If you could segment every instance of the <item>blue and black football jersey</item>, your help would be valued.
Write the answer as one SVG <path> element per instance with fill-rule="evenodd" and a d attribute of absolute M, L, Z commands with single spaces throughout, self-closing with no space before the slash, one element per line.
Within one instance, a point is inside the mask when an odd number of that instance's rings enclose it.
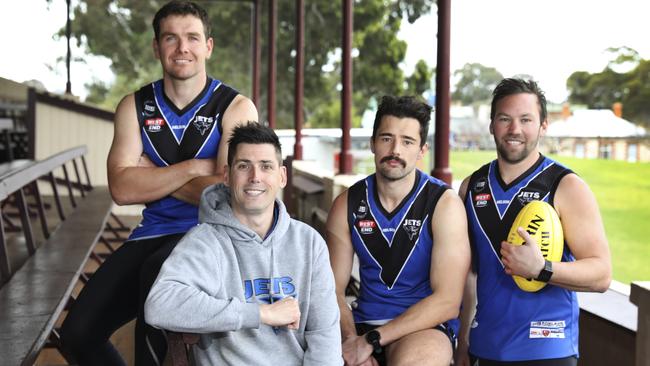
<path fill-rule="evenodd" d="M 140 126 L 144 153 L 158 166 L 164 167 L 189 159 L 216 158 L 222 133 L 221 120 L 226 110 L 238 92 L 217 80 L 208 78 L 204 89 L 184 110 L 179 110 L 164 94 L 163 81 L 159 80 L 143 87 L 135 93 L 136 112 Z M 198 223 L 198 207 L 168 196 L 159 200 L 148 203 L 143 211 L 143 220 L 128 239 L 142 239 L 170 234 L 186 232 Z"/>
<path fill-rule="evenodd" d="M 356 183 L 348 190 L 348 223 L 350 227 L 352 243 L 359 260 L 360 280 L 360 294 L 357 300 L 358 306 L 353 311 L 355 322 L 376 325 L 381 325 L 400 315 L 411 306 L 425 297 L 431 295 L 430 278 L 431 257 L 433 242 L 431 228 L 431 218 L 438 200 L 448 187 L 445 183 L 422 172 L 417 170 L 414 187 L 393 212 L 387 212 L 380 203 L 376 187 L 376 178 L 374 174 Z M 452 331 L 457 332 L 457 321 L 453 320 Z"/>
<path fill-rule="evenodd" d="M 504 183 L 498 171 L 498 163 L 494 161 L 481 167 L 470 178 L 464 204 L 466 208 L 473 251 L 474 267 L 477 272 L 477 309 L 470 333 L 470 352 L 477 357 L 501 361 L 519 361 L 568 357 L 578 354 L 578 320 L 579 310 L 575 292 L 557 286 L 549 285 L 537 292 L 526 292 L 518 288 L 511 276 L 505 273 L 500 254 L 501 242 L 507 239 L 508 232 L 517 214 L 525 204 L 533 200 L 545 201 L 552 205 L 555 192 L 560 181 L 566 174 L 573 173 L 569 169 L 550 159 L 540 155 L 538 161 L 526 172 L 509 184 Z M 573 257 L 565 243 L 562 261 L 573 261 Z"/>

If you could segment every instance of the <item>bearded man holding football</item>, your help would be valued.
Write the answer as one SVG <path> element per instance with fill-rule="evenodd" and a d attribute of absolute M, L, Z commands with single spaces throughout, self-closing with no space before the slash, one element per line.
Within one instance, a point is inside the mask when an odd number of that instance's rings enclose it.
<path fill-rule="evenodd" d="M 579 309 L 575 291 L 605 292 L 611 282 L 611 265 L 609 249 L 596 199 L 586 183 L 569 169 L 541 154 L 537 145 L 548 127 L 545 95 L 533 80 L 503 79 L 493 91 L 490 130 L 497 146 L 497 159 L 485 165 L 464 180 L 459 190 L 467 212 L 473 252 L 473 267 L 466 284 L 456 362 L 460 365 L 576 365 L 578 354 L 578 323 Z M 549 231 L 547 235 L 564 235 L 564 245 L 560 261 L 553 262 L 546 259 L 537 241 L 523 228 L 514 228 L 525 244 L 515 245 L 505 241 L 519 211 L 530 201 L 545 201 L 553 207 L 560 220 L 562 230 Z M 513 280 L 514 275 L 548 284 L 536 290 L 524 289 Z"/>

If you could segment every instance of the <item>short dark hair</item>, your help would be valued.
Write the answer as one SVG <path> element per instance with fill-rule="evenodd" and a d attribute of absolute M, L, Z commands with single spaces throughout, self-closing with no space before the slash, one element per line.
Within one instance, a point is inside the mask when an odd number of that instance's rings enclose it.
<path fill-rule="evenodd" d="M 380 126 L 381 121 L 384 116 L 389 115 L 401 118 L 413 118 L 419 121 L 420 127 L 420 136 L 421 140 L 420 144 L 421 148 L 426 143 L 427 139 L 429 123 L 431 116 L 432 107 L 413 96 L 383 96 L 379 105 L 374 122 L 372 136 L 373 141 Z"/>
<path fill-rule="evenodd" d="M 248 121 L 247 123 L 238 125 L 234 128 L 231 136 L 228 142 L 228 153 L 227 162 L 229 167 L 231 167 L 236 153 L 237 146 L 242 143 L 253 144 L 270 144 L 274 146 L 279 164 L 282 165 L 282 159 L 281 144 L 277 135 L 272 129 L 254 121 Z"/>
<path fill-rule="evenodd" d="M 205 39 L 210 37 L 211 28 L 207 12 L 206 10 L 194 2 L 174 0 L 166 4 L 157 11 L 152 22 L 156 41 L 159 40 L 160 32 L 160 24 L 163 19 L 170 16 L 185 16 L 189 15 L 194 16 L 201 20 L 204 28 Z"/>
<path fill-rule="evenodd" d="M 511 95 L 523 93 L 533 94 L 537 96 L 540 109 L 540 123 L 547 119 L 547 109 L 546 104 L 547 104 L 544 92 L 540 89 L 536 82 L 532 80 L 526 80 L 518 78 L 505 78 L 497 85 L 493 92 L 493 97 L 491 107 L 490 120 L 493 121 L 496 113 L 496 105 L 499 100 Z"/>

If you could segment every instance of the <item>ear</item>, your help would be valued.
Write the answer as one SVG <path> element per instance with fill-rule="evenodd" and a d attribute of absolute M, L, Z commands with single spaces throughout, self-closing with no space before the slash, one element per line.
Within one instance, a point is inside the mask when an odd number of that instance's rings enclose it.
<path fill-rule="evenodd" d="M 375 153 L 374 144 L 374 140 L 372 136 L 370 138 L 370 149 L 373 154 Z"/>
<path fill-rule="evenodd" d="M 489 131 L 491 135 L 495 135 L 494 134 L 493 122 L 491 121 L 489 125 Z"/>
<path fill-rule="evenodd" d="M 211 56 L 214 44 L 213 38 L 211 37 L 210 36 L 207 40 L 206 44 L 208 52 L 207 53 L 207 57 L 205 58 L 209 59 Z"/>
<path fill-rule="evenodd" d="M 229 167 L 226 163 L 226 165 L 224 165 L 224 184 L 229 187 L 230 187 L 229 176 Z"/>
<path fill-rule="evenodd" d="M 541 123 L 540 128 L 540 135 L 541 137 L 545 136 L 546 132 L 547 132 L 548 124 L 548 120 L 546 119 Z"/>
<path fill-rule="evenodd" d="M 420 149 L 417 156 L 417 160 L 421 160 L 427 152 L 428 150 L 428 143 L 425 143 Z"/>
<path fill-rule="evenodd" d="M 280 188 L 285 188 L 285 187 L 287 183 L 287 168 L 283 165 L 281 166 L 280 167 L 281 180 L 280 183 Z"/>
<path fill-rule="evenodd" d="M 152 41 L 152 45 L 154 53 L 155 58 L 159 60 L 160 60 L 160 52 L 158 43 L 155 37 L 154 37 Z"/>

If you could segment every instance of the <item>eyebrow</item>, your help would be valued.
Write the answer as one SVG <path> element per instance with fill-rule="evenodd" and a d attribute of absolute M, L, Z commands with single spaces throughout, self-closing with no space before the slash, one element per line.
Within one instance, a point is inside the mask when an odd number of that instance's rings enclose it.
<path fill-rule="evenodd" d="M 386 132 L 382 133 L 380 133 L 379 132 L 378 137 L 393 137 L 396 135 Z M 416 138 L 413 137 L 408 135 L 397 135 L 400 137 L 407 140 L 416 141 Z"/>
<path fill-rule="evenodd" d="M 240 163 L 242 162 L 247 163 L 253 163 L 253 161 L 248 159 L 237 159 L 236 158 L 235 163 Z M 273 163 L 274 160 L 272 159 L 262 159 L 264 160 L 259 160 L 258 163 L 265 163 L 263 164 L 269 163 Z"/>

